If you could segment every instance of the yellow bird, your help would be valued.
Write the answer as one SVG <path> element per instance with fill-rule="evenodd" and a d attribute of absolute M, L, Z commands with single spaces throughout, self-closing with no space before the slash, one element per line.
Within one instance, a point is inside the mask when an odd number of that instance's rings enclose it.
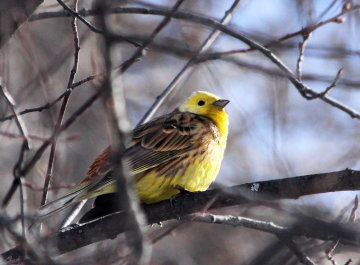
<path fill-rule="evenodd" d="M 181 188 L 193 192 L 206 190 L 215 179 L 220 167 L 226 145 L 228 130 L 228 116 L 224 108 L 229 102 L 208 92 L 199 91 L 194 93 L 181 106 L 170 113 L 162 116 L 135 128 L 131 134 L 132 140 L 125 152 L 123 158 L 133 177 L 135 190 L 141 202 L 148 204 L 168 199 L 179 193 Z M 101 153 L 90 167 L 86 178 L 66 195 L 40 208 L 39 215 L 44 217 L 65 208 L 73 203 L 105 194 L 116 192 L 116 180 L 111 176 L 110 147 Z"/>

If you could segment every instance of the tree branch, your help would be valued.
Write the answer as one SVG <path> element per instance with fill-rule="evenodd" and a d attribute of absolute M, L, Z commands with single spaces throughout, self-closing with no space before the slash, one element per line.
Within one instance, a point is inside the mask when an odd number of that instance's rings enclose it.
<path fill-rule="evenodd" d="M 188 76 L 189 72 L 191 68 L 196 62 L 197 57 L 208 49 L 217 38 L 220 34 L 220 31 L 214 29 L 211 33 L 197 50 L 179 72 L 166 88 L 162 92 L 156 99 L 138 123 L 138 125 L 149 121 L 166 98 L 177 86 L 181 80 Z M 226 25 L 230 22 L 233 13 L 240 2 L 240 0 L 235 0 L 229 9 L 225 13 L 224 17 L 220 21 L 221 24 Z"/>
<path fill-rule="evenodd" d="M 211 202 L 210 209 L 216 209 L 224 207 L 253 203 L 257 203 L 262 204 L 273 200 L 286 199 L 296 199 L 302 196 L 330 192 L 360 190 L 360 171 L 356 171 L 349 169 L 341 171 L 316 174 L 296 177 L 248 183 L 223 189 L 218 189 L 188 194 L 178 197 L 171 205 L 169 201 L 165 201 L 154 204 L 146 205 L 143 208 L 149 224 L 158 223 L 166 220 L 183 218 L 184 216 L 201 211 Z M 56 242 L 60 254 L 88 245 L 95 242 L 107 239 L 113 239 L 119 234 L 127 230 L 132 224 L 124 222 L 124 212 L 118 212 L 85 224 L 68 226 L 50 236 Z M 324 240 L 335 240 L 339 239 L 343 244 L 360 245 L 360 232 L 352 228 L 351 224 L 339 224 L 312 219 L 304 219 L 291 229 L 295 236 L 304 236 Z M 19 252 L 19 248 L 15 248 L 1 255 L 5 258 L 14 255 L 15 251 Z"/>

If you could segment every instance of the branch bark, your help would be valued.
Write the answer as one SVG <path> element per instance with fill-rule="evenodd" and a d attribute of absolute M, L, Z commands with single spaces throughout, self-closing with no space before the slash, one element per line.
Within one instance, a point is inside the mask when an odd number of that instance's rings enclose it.
<path fill-rule="evenodd" d="M 168 201 L 165 201 L 149 205 L 144 205 L 143 209 L 146 215 L 149 224 L 157 223 L 172 219 L 182 219 L 187 215 L 201 211 L 211 203 L 209 209 L 213 209 L 250 203 L 266 203 L 273 200 L 286 199 L 296 199 L 302 196 L 330 192 L 360 190 L 360 171 L 356 171 L 349 169 L 341 171 L 324 173 L 280 179 L 243 184 L 223 189 L 217 189 L 183 195 L 176 199 L 172 204 Z M 101 240 L 112 239 L 129 228 L 132 224 L 124 222 L 124 212 L 118 212 L 88 223 L 80 225 L 75 224 L 64 228 L 51 236 L 56 243 L 60 254 L 68 252 Z M 312 218 L 298 223 L 292 230 L 295 236 L 303 236 L 325 240 L 335 240 L 339 239 L 343 244 L 360 245 L 360 232 L 351 228 L 351 224 L 339 224 L 313 219 Z M 21 254 L 21 248 L 17 247 L 2 254 L 3 258 L 8 259 L 9 257 L 16 258 Z"/>

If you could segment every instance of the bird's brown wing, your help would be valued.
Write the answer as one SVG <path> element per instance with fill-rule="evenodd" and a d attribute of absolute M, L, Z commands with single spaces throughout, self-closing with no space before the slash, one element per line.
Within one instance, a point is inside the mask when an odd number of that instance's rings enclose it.
<path fill-rule="evenodd" d="M 133 131 L 132 140 L 132 145 L 126 151 L 124 156 L 133 174 L 137 174 L 179 157 L 186 155 L 201 144 L 201 138 L 206 139 L 211 133 L 208 127 L 208 125 L 211 121 L 195 114 L 186 112 L 183 113 L 175 111 L 150 122 L 138 127 Z"/>
<path fill-rule="evenodd" d="M 132 139 L 130 146 L 125 150 L 124 158 L 132 174 L 138 174 L 159 165 L 186 155 L 196 148 L 200 149 L 202 144 L 208 139 L 213 138 L 214 129 L 215 125 L 208 119 L 192 113 L 186 112 L 180 112 L 176 110 L 175 111 L 139 126 L 135 128 L 131 135 Z M 104 177 L 111 171 L 110 154 L 110 148 L 107 148 L 93 163 L 90 167 L 87 176 L 82 182 L 86 182 L 100 176 Z M 111 178 L 106 181 L 112 181 Z"/>

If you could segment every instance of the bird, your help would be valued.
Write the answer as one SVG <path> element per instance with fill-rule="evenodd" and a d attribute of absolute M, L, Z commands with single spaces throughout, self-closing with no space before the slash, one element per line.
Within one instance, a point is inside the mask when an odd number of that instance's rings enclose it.
<path fill-rule="evenodd" d="M 197 91 L 192 94 L 185 102 L 173 111 L 136 127 L 130 134 L 131 140 L 122 156 L 123 162 L 130 172 L 135 191 L 141 203 L 150 204 L 170 199 L 182 191 L 195 192 L 207 190 L 218 174 L 226 146 L 228 131 L 228 117 L 225 107 L 230 101 L 219 97 L 209 92 Z M 62 210 L 76 202 L 96 197 L 100 198 L 105 194 L 111 194 L 116 192 L 116 179 L 112 177 L 111 148 L 108 147 L 96 158 L 89 168 L 86 176 L 78 185 L 73 188 L 64 196 L 40 207 L 38 216 L 45 217 Z"/>

